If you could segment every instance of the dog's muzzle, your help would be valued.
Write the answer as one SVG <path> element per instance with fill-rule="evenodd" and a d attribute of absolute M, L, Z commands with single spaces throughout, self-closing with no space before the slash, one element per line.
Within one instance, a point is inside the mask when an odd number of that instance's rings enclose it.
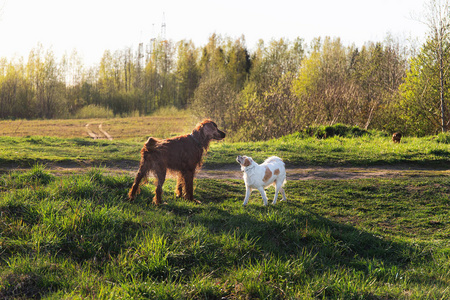
<path fill-rule="evenodd" d="M 224 139 L 226 135 L 223 131 L 218 130 L 219 134 L 220 134 L 220 138 L 217 139 Z"/>

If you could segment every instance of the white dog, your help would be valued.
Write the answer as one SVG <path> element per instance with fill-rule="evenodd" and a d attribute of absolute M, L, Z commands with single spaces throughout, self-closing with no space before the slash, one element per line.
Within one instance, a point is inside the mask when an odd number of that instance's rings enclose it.
<path fill-rule="evenodd" d="M 257 189 L 261 194 L 265 206 L 267 206 L 268 202 L 264 188 L 271 185 L 275 185 L 275 196 L 272 204 L 276 204 L 278 193 L 280 190 L 284 199 L 281 200 L 286 200 L 286 198 L 283 186 L 286 181 L 285 163 L 278 157 L 274 156 L 268 158 L 259 166 L 251 157 L 243 156 L 238 156 L 236 160 L 241 165 L 241 169 L 244 173 L 243 176 L 246 188 L 246 194 L 243 205 L 247 205 L 251 193 L 253 189 Z"/>

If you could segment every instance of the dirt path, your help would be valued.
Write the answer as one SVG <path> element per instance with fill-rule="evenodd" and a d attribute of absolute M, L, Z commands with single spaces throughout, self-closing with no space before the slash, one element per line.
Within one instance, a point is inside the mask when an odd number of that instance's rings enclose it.
<path fill-rule="evenodd" d="M 287 180 L 343 180 L 373 178 L 386 178 L 424 176 L 450 176 L 450 169 L 445 169 L 399 166 L 384 166 L 362 167 L 291 167 L 286 169 L 287 175 Z M 242 179 L 243 174 L 238 165 L 231 164 L 224 166 L 215 168 L 205 167 L 197 173 L 196 178 L 211 179 Z M 88 163 L 85 165 L 67 163 L 63 164 L 47 164 L 45 168 L 55 175 L 65 175 L 81 173 L 85 172 L 94 166 Z M 118 165 L 102 166 L 105 175 L 126 175 L 134 177 L 138 169 L 139 162 L 127 161 Z M 8 170 L 20 170 L 20 168 L 15 168 L 11 166 L 6 168 Z M 169 175 L 168 178 L 173 177 Z"/>
<path fill-rule="evenodd" d="M 94 132 L 90 129 L 90 123 L 89 123 L 85 125 L 85 127 L 86 131 L 89 136 L 94 139 L 103 139 L 105 138 L 109 140 L 113 140 L 112 136 L 107 133 L 102 127 L 102 123 L 98 125 L 98 129 L 100 132 L 100 134 L 98 134 Z"/>
<path fill-rule="evenodd" d="M 104 129 L 103 131 L 102 125 L 101 123 L 98 127 L 99 131 L 109 140 L 113 140 L 112 136 L 108 134 Z"/>
<path fill-rule="evenodd" d="M 390 178 L 406 176 L 450 176 L 450 170 L 444 169 L 412 168 L 392 166 L 380 166 L 376 167 L 322 167 L 286 168 L 287 180 L 343 180 L 354 179 L 377 178 Z M 242 179 L 243 174 L 238 167 L 225 167 L 214 170 L 207 169 L 202 170 L 197 174 L 197 178 L 226 179 Z"/>

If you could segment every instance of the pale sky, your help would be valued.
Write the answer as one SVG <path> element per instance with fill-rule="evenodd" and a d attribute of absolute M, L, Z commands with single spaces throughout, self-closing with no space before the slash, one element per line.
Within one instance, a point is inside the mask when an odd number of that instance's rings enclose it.
<path fill-rule="evenodd" d="M 110 0 L 0 0 L 0 57 L 22 57 L 26 60 L 31 49 L 41 43 L 45 49 L 51 49 L 58 58 L 76 48 L 86 65 L 98 64 L 105 50 L 121 50 L 127 47 L 136 48 L 140 41 L 147 44 L 149 40 L 161 34 L 163 18 L 166 26 L 166 38 L 176 42 L 184 39 L 193 41 L 197 47 L 205 45 L 210 35 L 214 33 L 233 38 L 245 35 L 247 48 L 253 50 L 259 38 L 269 43 L 272 39 L 286 38 L 292 40 L 298 37 L 303 38 L 308 44 L 315 37 L 340 37 L 344 44 L 360 46 L 369 41 L 383 41 L 388 33 L 401 39 L 414 38 L 423 39 L 427 30 L 425 26 L 411 17 L 412 14 L 421 16 L 426 0 L 262 0 L 255 1 L 235 0 L 126 0 L 122 1 Z"/>

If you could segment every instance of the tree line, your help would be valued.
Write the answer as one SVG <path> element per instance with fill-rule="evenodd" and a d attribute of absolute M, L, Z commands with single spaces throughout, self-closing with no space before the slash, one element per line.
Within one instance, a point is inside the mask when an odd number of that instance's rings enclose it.
<path fill-rule="evenodd" d="M 267 42 L 260 40 L 253 52 L 248 50 L 244 37 L 233 39 L 212 34 L 205 46 L 197 47 L 190 41 L 175 42 L 158 39 L 152 40 L 145 50 L 141 44 L 137 50 L 129 48 L 113 52 L 105 51 L 98 66 L 85 67 L 76 51 L 58 61 L 52 51 L 39 46 L 31 51 L 26 61 L 22 58 L 16 61 L 0 60 L 0 118 L 59 118 L 73 116 L 81 109 L 90 105 L 110 109 L 117 117 L 137 113 L 147 115 L 162 107 L 173 106 L 181 109 L 189 108 L 201 117 L 210 117 L 236 137 L 247 140 L 267 139 L 299 131 L 309 126 L 342 123 L 368 129 L 376 129 L 420 136 L 445 131 L 449 124 L 447 71 L 450 64 L 448 36 L 431 34 L 415 55 L 391 37 L 382 42 L 369 42 L 361 47 L 343 45 L 339 38 L 316 38 L 308 44 L 300 38 L 292 41 L 281 39 Z"/>

